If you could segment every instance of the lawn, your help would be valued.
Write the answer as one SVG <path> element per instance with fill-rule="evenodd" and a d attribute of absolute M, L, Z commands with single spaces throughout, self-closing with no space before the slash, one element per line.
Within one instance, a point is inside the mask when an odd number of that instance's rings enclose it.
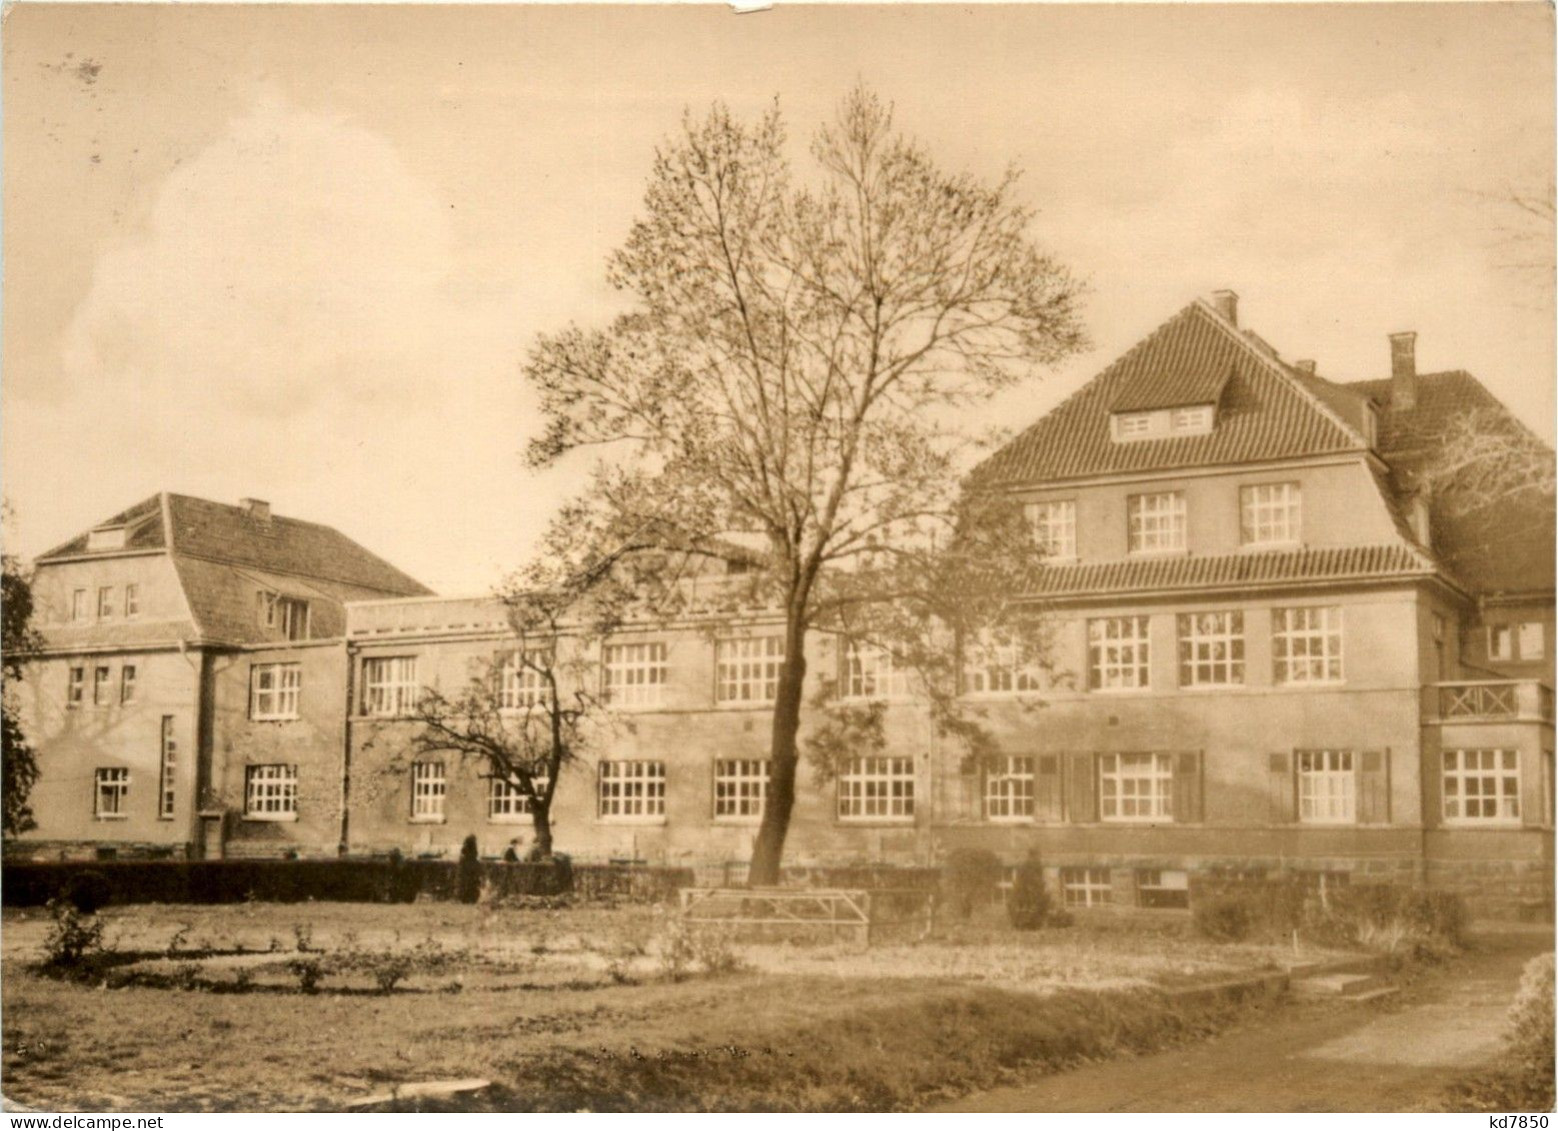
<path fill-rule="evenodd" d="M 1167 1004 L 1157 989 L 1288 965 L 1290 949 L 1199 943 L 1180 919 L 1155 927 L 1100 925 L 1021 933 L 994 924 L 955 924 L 918 943 L 871 947 L 685 940 L 668 911 L 651 907 L 499 908 L 453 905 L 253 904 L 225 906 L 139 906 L 102 911 L 109 947 L 141 956 L 91 985 L 55 980 L 33 973 L 49 924 L 44 912 L 6 912 L 2 932 L 5 1095 L 44 1110 L 332 1110 L 397 1083 L 478 1076 L 495 1082 L 480 1103 L 498 1107 L 900 1107 L 985 1084 L 1024 1062 L 1057 1062 L 1182 1039 L 1214 1022 Z M 324 971 L 317 994 L 301 992 L 298 961 Z M 376 973 L 400 956 L 402 980 L 380 993 Z"/>

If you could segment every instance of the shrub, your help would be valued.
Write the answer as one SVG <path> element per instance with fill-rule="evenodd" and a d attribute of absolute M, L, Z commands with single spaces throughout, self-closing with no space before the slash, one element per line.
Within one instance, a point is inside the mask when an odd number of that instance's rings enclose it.
<path fill-rule="evenodd" d="M 745 968 L 746 963 L 734 946 L 730 933 L 724 930 L 706 928 L 691 933 L 690 940 L 693 953 L 706 972 L 712 975 L 721 975 L 735 973 Z"/>
<path fill-rule="evenodd" d="M 1048 892 L 1045 886 L 1043 872 L 1037 851 L 1030 853 L 1017 867 L 1013 885 L 1008 897 L 1007 908 L 1010 925 L 1019 930 L 1034 930 L 1046 925 L 1051 917 L 1051 906 Z"/>
<path fill-rule="evenodd" d="M 1355 946 L 1398 957 L 1437 961 L 1464 947 L 1467 916 L 1464 903 L 1458 895 L 1389 884 L 1369 884 L 1343 888 L 1306 907 L 1305 932 L 1320 941 Z"/>
<path fill-rule="evenodd" d="M 691 930 L 683 920 L 676 920 L 662 936 L 659 951 L 659 960 L 663 975 L 672 982 L 679 982 L 685 979 L 690 966 L 696 958 L 696 944 Z"/>
<path fill-rule="evenodd" d="M 112 889 L 106 875 L 96 869 L 87 869 L 70 877 L 61 888 L 61 896 L 83 914 L 91 915 L 110 902 Z"/>
<path fill-rule="evenodd" d="M 286 969 L 298 979 L 300 992 L 307 994 L 316 994 L 324 975 L 323 963 L 318 958 L 295 958 L 287 962 Z"/>
<path fill-rule="evenodd" d="M 54 974 L 75 977 L 89 977 L 95 973 L 105 953 L 102 939 L 105 923 L 83 912 L 71 902 L 62 898 L 50 901 L 47 907 L 53 921 L 44 941 L 44 968 Z"/>
<path fill-rule="evenodd" d="M 379 992 L 385 994 L 391 993 L 397 984 L 405 979 L 414 969 L 414 960 L 412 955 L 387 951 L 372 957 L 369 963 L 369 968 Z"/>
<path fill-rule="evenodd" d="M 475 904 L 481 895 L 482 878 L 476 837 L 472 834 L 466 837 L 462 843 L 457 870 L 457 893 L 459 901 L 466 904 Z"/>
<path fill-rule="evenodd" d="M 236 992 L 243 993 L 249 992 L 253 985 L 253 971 L 249 967 L 241 966 L 236 969 L 234 975 L 234 988 Z"/>
<path fill-rule="evenodd" d="M 1530 960 L 1525 967 L 1517 994 L 1509 1015 L 1510 1028 L 1507 1037 L 1515 1064 L 1535 1081 L 1545 1081 L 1548 1108 L 1552 1101 L 1555 1048 L 1555 965 L 1553 953 L 1546 953 Z"/>
<path fill-rule="evenodd" d="M 196 990 L 203 967 L 197 962 L 185 962 L 177 965 L 172 972 L 172 981 L 177 988 L 188 991 Z"/>
<path fill-rule="evenodd" d="M 306 953 L 315 949 L 312 942 L 312 925 L 305 923 L 295 923 L 293 929 L 295 944 L 295 949 L 300 953 Z"/>
<path fill-rule="evenodd" d="M 1210 940 L 1225 942 L 1239 942 L 1249 937 L 1260 915 L 1259 897 L 1240 893 L 1229 893 L 1196 902 L 1193 908 L 1192 919 L 1197 932 Z"/>
<path fill-rule="evenodd" d="M 961 919 L 970 918 L 975 906 L 987 904 L 993 900 L 1001 870 L 1000 862 L 993 852 L 983 849 L 957 848 L 950 852 L 943 867 L 941 880 L 945 901 Z"/>

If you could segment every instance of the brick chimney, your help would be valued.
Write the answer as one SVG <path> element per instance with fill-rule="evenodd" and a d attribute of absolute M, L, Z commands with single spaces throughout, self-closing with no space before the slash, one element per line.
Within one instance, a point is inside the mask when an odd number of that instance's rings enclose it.
<path fill-rule="evenodd" d="M 261 523 L 268 523 L 271 519 L 271 509 L 268 501 L 252 498 L 242 498 L 239 502 L 240 507 L 252 518 Z"/>
<path fill-rule="evenodd" d="M 1417 373 L 1415 357 L 1415 332 L 1400 332 L 1389 335 L 1391 362 L 1390 406 L 1397 410 L 1409 410 L 1415 407 L 1417 395 Z"/>
<path fill-rule="evenodd" d="M 1313 376 L 1316 372 L 1316 362 L 1311 359 L 1300 359 L 1293 362 L 1293 367 L 1301 372 Z"/>
<path fill-rule="evenodd" d="M 1231 290 L 1224 289 L 1215 291 L 1212 295 L 1212 303 L 1217 312 L 1232 325 L 1237 326 L 1238 322 L 1237 312 L 1238 300 L 1237 294 Z"/>

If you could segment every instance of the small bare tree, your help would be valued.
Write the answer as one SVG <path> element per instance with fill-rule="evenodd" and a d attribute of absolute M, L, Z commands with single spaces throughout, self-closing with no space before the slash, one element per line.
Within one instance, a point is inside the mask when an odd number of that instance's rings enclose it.
<path fill-rule="evenodd" d="M 1433 439 L 1430 455 L 1418 467 L 1413 484 L 1427 493 L 1437 506 L 1450 513 L 1463 514 L 1504 506 L 1517 500 L 1551 507 L 1555 494 L 1555 453 L 1504 408 L 1489 405 L 1455 415 Z"/>

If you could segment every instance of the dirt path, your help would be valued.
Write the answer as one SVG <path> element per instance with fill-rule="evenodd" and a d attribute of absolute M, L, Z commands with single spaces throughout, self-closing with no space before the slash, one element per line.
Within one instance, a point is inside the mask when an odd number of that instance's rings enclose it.
<path fill-rule="evenodd" d="M 1506 1013 L 1527 959 L 1552 945 L 1552 934 L 1524 933 L 1480 937 L 1475 950 L 1446 969 L 1424 977 L 1388 1005 L 1297 1004 L 1196 1046 L 1132 1060 L 1114 1061 L 971 1096 L 936 1110 L 965 1112 L 1250 1111 L 1298 1112 L 1398 1111 L 1416 1107 L 1466 1071 L 1487 1063 L 1498 1054 Z"/>

